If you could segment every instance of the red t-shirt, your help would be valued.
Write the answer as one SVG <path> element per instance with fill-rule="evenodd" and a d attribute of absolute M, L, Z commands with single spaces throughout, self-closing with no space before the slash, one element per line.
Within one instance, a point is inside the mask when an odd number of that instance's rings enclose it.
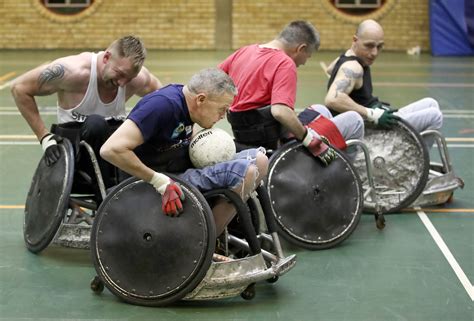
<path fill-rule="evenodd" d="M 286 54 L 282 50 L 267 48 L 263 48 L 258 45 L 250 45 L 240 49 L 231 55 L 223 62 L 218 66 L 232 78 L 238 90 L 237 94 L 230 109 L 235 112 L 250 110 L 269 105 L 280 104 L 286 105 L 293 109 L 296 97 L 297 74 L 295 62 Z"/>

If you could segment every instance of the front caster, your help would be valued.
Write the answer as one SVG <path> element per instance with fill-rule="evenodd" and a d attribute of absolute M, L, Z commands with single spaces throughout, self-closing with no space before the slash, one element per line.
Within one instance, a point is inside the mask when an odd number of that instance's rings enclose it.
<path fill-rule="evenodd" d="M 102 293 L 104 289 L 104 284 L 100 279 L 98 276 L 95 276 L 91 282 L 90 285 L 91 290 L 95 293 L 98 294 Z"/>
<path fill-rule="evenodd" d="M 380 230 L 384 229 L 385 227 L 385 219 L 383 214 L 376 214 L 375 217 L 376 223 L 376 227 Z"/>
<path fill-rule="evenodd" d="M 255 283 L 251 283 L 241 294 L 241 297 L 246 300 L 252 300 L 255 296 Z"/>

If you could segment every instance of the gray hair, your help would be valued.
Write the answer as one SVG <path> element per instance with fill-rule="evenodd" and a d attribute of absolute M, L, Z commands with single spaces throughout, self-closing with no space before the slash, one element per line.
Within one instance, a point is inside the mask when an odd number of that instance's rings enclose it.
<path fill-rule="evenodd" d="M 147 53 L 142 41 L 138 36 L 128 35 L 114 41 L 108 48 L 109 51 L 116 53 L 123 58 L 130 58 L 133 62 L 134 67 L 139 71 L 143 65 Z"/>
<path fill-rule="evenodd" d="M 233 96 L 237 95 L 237 89 L 232 79 L 225 72 L 218 68 L 208 68 L 204 69 L 193 75 L 187 85 L 190 92 L 194 94 L 205 93 L 210 96 L 210 98 L 226 94 L 233 95 Z"/>
<path fill-rule="evenodd" d="M 319 48 L 320 44 L 320 37 L 319 33 L 315 27 L 309 22 L 299 20 L 301 21 L 293 21 L 286 26 L 281 32 L 277 38 L 279 41 L 283 42 L 286 46 L 291 47 L 296 47 L 302 44 L 307 44 L 309 52 L 315 51 Z"/>

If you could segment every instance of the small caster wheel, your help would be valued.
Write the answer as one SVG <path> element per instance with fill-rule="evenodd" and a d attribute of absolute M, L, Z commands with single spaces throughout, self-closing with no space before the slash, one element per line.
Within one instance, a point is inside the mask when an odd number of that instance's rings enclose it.
<path fill-rule="evenodd" d="M 93 280 L 91 282 L 90 287 L 93 292 L 97 294 L 99 294 L 103 292 L 104 288 L 104 284 L 100 279 L 98 276 L 95 276 Z"/>
<path fill-rule="evenodd" d="M 268 283 L 274 283 L 278 281 L 279 277 L 280 276 L 274 276 L 266 280 Z"/>
<path fill-rule="evenodd" d="M 380 230 L 384 229 L 385 225 L 385 219 L 383 215 L 376 215 L 376 227 Z"/>
<path fill-rule="evenodd" d="M 246 300 L 252 300 L 255 296 L 255 283 L 251 283 L 241 294 L 241 297 Z"/>

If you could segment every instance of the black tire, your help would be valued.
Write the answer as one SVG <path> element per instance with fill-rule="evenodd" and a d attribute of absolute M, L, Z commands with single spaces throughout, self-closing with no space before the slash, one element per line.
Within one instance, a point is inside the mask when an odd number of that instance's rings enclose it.
<path fill-rule="evenodd" d="M 58 144 L 61 156 L 53 165 L 47 167 L 44 156 L 40 160 L 34 175 L 32 181 L 27 197 L 25 205 L 23 231 L 25 244 L 29 251 L 35 253 L 39 253 L 48 246 L 53 239 L 67 213 L 68 205 L 73 182 L 74 166 L 74 159 L 73 148 L 68 139 L 64 138 L 62 143 Z"/>
<path fill-rule="evenodd" d="M 91 231 L 91 250 L 95 269 L 100 279 L 111 292 L 127 303 L 146 306 L 162 306 L 169 305 L 181 299 L 198 285 L 205 276 L 212 262 L 212 258 L 215 248 L 215 228 L 212 213 L 205 199 L 199 191 L 176 176 L 168 174 L 174 180 L 179 183 L 186 197 L 184 204 L 184 211 L 179 217 L 171 218 L 161 213 L 161 197 L 151 185 L 135 178 L 129 178 L 116 187 L 106 198 L 99 208 Z M 124 208 L 126 204 L 131 204 L 134 208 Z M 154 204 L 151 208 L 148 204 Z"/>
<path fill-rule="evenodd" d="M 336 149 L 338 157 L 326 168 L 315 158 L 299 142 L 293 141 L 283 146 L 273 154 L 270 160 L 269 171 L 266 185 L 271 201 L 278 232 L 282 237 L 291 243 L 303 248 L 311 250 L 321 250 L 331 248 L 339 244 L 348 238 L 358 225 L 363 207 L 363 196 L 360 180 L 355 169 L 343 153 Z"/>

